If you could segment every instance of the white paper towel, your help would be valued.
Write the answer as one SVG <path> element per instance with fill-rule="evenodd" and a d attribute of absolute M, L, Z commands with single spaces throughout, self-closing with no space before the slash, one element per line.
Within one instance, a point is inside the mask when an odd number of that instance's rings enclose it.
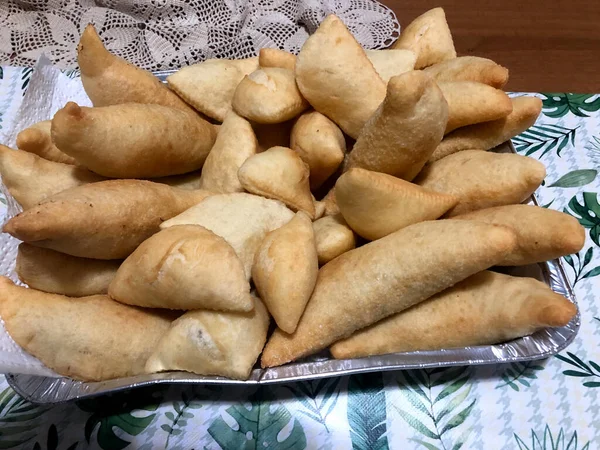
<path fill-rule="evenodd" d="M 38 61 L 35 67 L 18 113 L 12 117 L 5 118 L 4 126 L 0 133 L 0 143 L 15 148 L 16 136 L 21 130 L 37 122 L 51 119 L 55 113 L 69 101 L 74 101 L 81 105 L 91 106 L 91 102 L 85 93 L 80 78 L 70 79 L 58 69 L 52 66 L 51 61 L 43 55 Z M 51 376 L 59 376 L 44 366 L 41 362 L 21 349 L 10 337 L 6 331 L 3 321 L 0 325 L 0 373 L 18 373 Z M 8 234 L 2 233 L 0 237 L 0 274 L 8 277 L 19 284 L 18 278 L 15 272 L 15 262 L 19 241 Z M 21 211 L 20 207 L 8 192 L 2 183 L 0 187 L 7 200 L 7 209 L 2 221 L 2 226 L 9 219 Z"/>

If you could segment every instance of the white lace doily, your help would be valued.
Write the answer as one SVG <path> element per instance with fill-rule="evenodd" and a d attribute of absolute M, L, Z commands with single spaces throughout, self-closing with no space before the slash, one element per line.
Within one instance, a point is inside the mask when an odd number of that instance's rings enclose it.
<path fill-rule="evenodd" d="M 256 55 L 259 49 L 265 47 L 276 47 L 297 53 L 308 36 L 328 14 L 334 13 L 340 17 L 363 46 L 368 49 L 379 49 L 389 46 L 398 36 L 400 27 L 394 13 L 388 8 L 373 0 L 0 0 L 0 64 L 31 67 L 43 52 L 61 69 L 76 68 L 76 46 L 80 35 L 87 23 L 93 23 L 110 51 L 147 70 L 165 70 L 177 68 L 210 58 L 243 58 Z"/>

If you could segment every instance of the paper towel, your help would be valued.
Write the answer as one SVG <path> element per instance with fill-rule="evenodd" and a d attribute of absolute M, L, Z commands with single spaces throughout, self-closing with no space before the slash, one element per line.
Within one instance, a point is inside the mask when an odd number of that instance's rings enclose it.
<path fill-rule="evenodd" d="M 85 93 L 80 78 L 71 79 L 65 75 L 51 64 L 50 60 L 43 55 L 36 64 L 20 108 L 16 115 L 4 118 L 3 128 L 0 133 L 0 143 L 15 148 L 16 136 L 20 131 L 37 122 L 50 119 L 61 108 L 69 101 L 74 101 L 83 106 L 91 106 L 91 102 Z M 58 375 L 44 366 L 38 359 L 30 355 L 20 348 L 10 337 L 6 331 L 3 321 L 0 325 L 0 373 L 17 373 L 58 377 Z M 0 274 L 6 276 L 21 285 L 15 271 L 15 264 L 17 249 L 20 241 L 3 232 L 0 236 Z M 9 219 L 20 212 L 21 208 L 8 192 L 2 183 L 0 189 L 7 199 L 6 213 L 2 219 L 2 226 Z"/>

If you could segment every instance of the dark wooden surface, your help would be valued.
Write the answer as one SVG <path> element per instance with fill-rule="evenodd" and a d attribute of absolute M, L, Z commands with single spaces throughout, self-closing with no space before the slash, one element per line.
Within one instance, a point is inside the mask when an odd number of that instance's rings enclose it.
<path fill-rule="evenodd" d="M 437 6 L 444 7 L 458 55 L 474 55 L 490 58 L 510 69 L 510 79 L 506 89 L 516 91 L 600 93 L 600 0 L 462 0 L 458 1 L 430 0 L 380 0 L 395 12 L 402 26 L 407 25 L 411 20 L 427 10 Z"/>

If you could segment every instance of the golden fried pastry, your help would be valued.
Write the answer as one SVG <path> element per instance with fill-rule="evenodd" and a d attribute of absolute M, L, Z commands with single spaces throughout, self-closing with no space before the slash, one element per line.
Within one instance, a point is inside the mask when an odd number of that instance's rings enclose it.
<path fill-rule="evenodd" d="M 568 214 L 546 208 L 530 205 L 517 204 L 487 208 L 454 217 L 455 219 L 472 220 L 508 226 L 516 233 L 518 240 L 518 247 L 514 252 L 507 255 L 498 265 L 507 266 L 517 266 L 547 261 L 578 252 L 583 248 L 585 241 L 585 230 L 576 218 Z"/>
<path fill-rule="evenodd" d="M 508 69 L 500 65 L 489 59 L 473 56 L 463 56 L 437 63 L 424 69 L 424 72 L 433 77 L 436 82 L 449 81 L 473 81 L 483 83 L 491 86 L 500 89 L 508 82 L 509 73 Z"/>
<path fill-rule="evenodd" d="M 254 305 L 250 293 L 250 286 L 245 276 L 244 267 L 231 246 L 221 237 L 198 225 L 179 225 L 164 229 L 144 241 L 122 264 L 109 287 L 109 295 L 119 302 L 142 307 L 177 309 L 208 309 L 224 311 L 250 311 Z"/>
<path fill-rule="evenodd" d="M 222 122 L 231 108 L 231 103 L 236 87 L 246 75 L 258 69 L 258 59 L 254 57 L 240 60 L 214 59 L 208 60 L 182 68 L 175 73 L 167 77 L 168 86 L 194 108 L 207 116 Z"/>
<path fill-rule="evenodd" d="M 352 358 L 398 352 L 445 349 L 500 343 L 531 334 L 543 328 L 564 326 L 576 315 L 577 307 L 562 296 L 554 292 L 543 283 L 535 279 L 515 277 L 488 271 L 484 271 L 474 275 L 448 289 L 413 307 L 362 330 L 332 346 L 331 353 L 337 359 Z"/>
<path fill-rule="evenodd" d="M 48 198 L 41 203 L 15 216 L 4 225 L 3 231 L 21 240 L 40 247 L 52 249 L 75 256 L 99 259 L 122 259 L 128 256 L 136 247 L 153 234 L 159 231 L 159 225 L 164 221 L 178 214 L 207 197 L 210 193 L 200 190 L 191 191 L 174 188 L 161 184 L 140 180 L 110 180 L 79 186 L 56 194 Z"/>
<path fill-rule="evenodd" d="M 175 370 L 181 370 L 202 375 L 213 375 L 243 380 L 247 379 L 265 343 L 269 324 L 269 316 L 265 307 L 258 298 L 253 297 L 255 303 L 253 311 L 243 313 L 197 310 L 187 312 L 172 323 L 170 328 L 160 341 L 146 363 L 145 369 L 147 373 Z"/>
<path fill-rule="evenodd" d="M 259 66 L 263 68 L 273 67 L 286 69 L 291 71 L 295 71 L 296 56 L 293 54 L 286 51 L 275 48 L 261 48 L 259 54 Z"/>
<path fill-rule="evenodd" d="M 151 73 L 134 66 L 123 59 L 114 55 L 107 51 L 92 24 L 88 24 L 81 37 L 77 50 L 78 63 L 81 73 L 81 79 L 84 88 L 94 106 L 105 106 L 129 103 L 157 104 L 182 110 L 192 112 L 191 108 L 156 77 Z"/>
<path fill-rule="evenodd" d="M 365 50 L 366 55 L 383 81 L 387 83 L 391 77 L 414 69 L 416 60 L 416 55 L 412 50 L 399 49 L 387 50 Z M 277 67 L 295 71 L 296 57 L 294 54 L 282 50 L 271 48 L 262 48 L 259 54 L 259 65 L 262 67 Z"/>
<path fill-rule="evenodd" d="M 497 206 L 521 203 L 529 197 L 540 185 L 546 174 L 545 166 L 540 162 L 534 159 L 511 153 L 496 153 L 477 150 L 465 150 L 428 165 L 419 175 L 415 183 L 427 189 L 455 196 L 459 198 L 458 204 L 447 212 L 446 217 L 451 217 L 477 210 Z"/>
<path fill-rule="evenodd" d="M 355 232 L 366 239 L 375 240 L 414 223 L 437 219 L 458 203 L 457 197 L 432 191 L 398 178 L 382 173 L 355 168 L 343 174 L 337 181 L 335 187 L 337 204 L 344 219 Z"/>
<path fill-rule="evenodd" d="M 467 81 L 455 81 L 451 82 L 439 82 L 438 84 L 448 104 L 449 114 L 445 132 L 446 134 L 458 128 L 473 124 L 501 119 L 509 115 L 513 109 L 512 101 L 503 91 L 482 83 Z"/>
<path fill-rule="evenodd" d="M 340 213 L 335 215 L 326 216 L 313 222 L 313 226 L 316 246 L 319 265 L 323 265 L 342 254 L 350 250 L 354 249 L 356 245 L 354 233 L 348 226 Z"/>
<path fill-rule="evenodd" d="M 18 248 L 16 263 L 16 271 L 20 279 L 30 287 L 45 292 L 60 294 L 72 297 L 81 297 L 107 293 L 109 284 L 114 277 L 122 261 L 118 260 L 98 260 L 72 256 L 52 250 L 34 246 L 26 243 L 21 243 Z"/>
<path fill-rule="evenodd" d="M 77 164 L 76 160 L 70 156 L 60 151 L 53 143 L 51 139 L 51 120 L 46 120 L 35 124 L 23 130 L 17 134 L 16 141 L 17 148 L 24 151 L 35 154 L 40 157 L 50 161 L 73 165 Z"/>
<path fill-rule="evenodd" d="M 512 99 L 513 111 L 504 118 L 489 122 L 478 123 L 460 128 L 444 137 L 442 141 L 430 157 L 430 162 L 436 161 L 454 153 L 469 149 L 489 150 L 507 141 L 526 130 L 535 123 L 542 109 L 542 103 L 540 99 L 533 97 L 520 97 Z"/>
<path fill-rule="evenodd" d="M 253 130 L 249 122 L 232 111 L 230 111 L 222 124 L 214 145 L 207 158 L 202 168 L 201 185 L 203 189 L 217 193 L 243 192 L 243 188 L 238 178 L 238 171 L 241 166 L 248 158 L 257 153 L 258 143 Z"/>
<path fill-rule="evenodd" d="M 26 351 L 39 359 L 48 367 L 61 375 L 84 381 L 99 381 L 143 374 L 145 362 L 155 349 L 160 339 L 169 329 L 171 318 L 151 310 L 132 307 L 118 303 L 103 295 L 75 298 L 28 289 L 14 285 L 7 277 L 0 277 L 0 315 L 10 336 Z"/>
<path fill-rule="evenodd" d="M 266 151 L 252 156 L 245 161 L 238 171 L 238 177 L 241 184 L 247 191 L 283 202 L 295 211 L 301 210 L 306 212 L 313 220 L 315 216 L 315 209 L 311 194 L 309 183 L 309 169 L 297 153 L 287 147 L 274 147 Z"/>
<path fill-rule="evenodd" d="M 280 329 L 287 333 L 293 333 L 314 288 L 319 268 L 314 233 L 311 219 L 303 212 L 298 212 L 294 218 L 286 224 L 266 235 L 257 251 L 252 269 L 252 279 L 261 298 Z"/>
<path fill-rule="evenodd" d="M 334 122 L 319 112 L 311 111 L 300 116 L 292 129 L 290 139 L 290 147 L 299 154 L 303 161 L 310 167 L 310 188 L 314 190 L 319 188 L 337 169 L 343 160 L 346 150 L 346 145 L 344 135 Z"/>
<path fill-rule="evenodd" d="M 294 72 L 285 68 L 260 68 L 246 76 L 238 85 L 233 96 L 232 105 L 237 114 L 252 121 L 263 124 L 272 124 L 281 123 L 296 117 L 310 106 L 300 93 L 295 81 Z"/>
<path fill-rule="evenodd" d="M 422 222 L 412 225 L 354 250 L 345 253 L 331 261 L 320 269 L 315 288 L 295 332 L 291 336 L 277 329 L 269 340 L 263 352 L 261 362 L 263 367 L 277 366 L 315 353 L 363 328 L 410 307 L 449 287 L 473 274 L 492 266 L 516 247 L 516 236 L 509 228 L 470 221 L 447 221 Z"/>
<path fill-rule="evenodd" d="M 303 45 L 296 62 L 296 80 L 301 93 L 316 110 L 333 120 L 345 132 L 355 139 L 364 125 L 385 98 L 385 84 L 370 62 L 361 46 L 339 18 L 334 15 L 329 15 Z"/>
<path fill-rule="evenodd" d="M 281 202 L 246 193 L 234 193 L 213 195 L 162 224 L 161 228 L 167 228 L 175 225 L 192 224 L 200 225 L 222 237 L 231 245 L 242 262 L 247 278 L 250 279 L 252 266 L 256 252 L 261 242 L 267 233 L 282 226 L 294 217 L 294 213 Z"/>
<path fill-rule="evenodd" d="M 11 194 L 24 209 L 28 209 L 55 194 L 70 188 L 106 179 L 82 167 L 49 161 L 34 154 L 0 145 L 0 172 L 3 183 Z"/>
<path fill-rule="evenodd" d="M 387 49 L 385 50 L 364 50 L 367 56 L 378 74 L 386 84 L 393 77 L 412 70 L 414 69 L 417 56 L 414 51 L 403 49 Z"/>
<path fill-rule="evenodd" d="M 387 86 L 387 94 L 384 101 L 361 131 L 355 144 L 344 166 L 346 170 L 355 167 L 386 173 L 410 181 L 418 174 L 442 139 L 448 118 L 448 106 L 441 91 L 433 80 L 419 71 L 413 71 L 391 78 Z"/>
<path fill-rule="evenodd" d="M 151 178 L 186 173 L 200 168 L 204 162 L 215 141 L 216 133 L 211 124 L 198 117 L 195 113 L 183 111 L 159 105 L 127 104 L 93 108 L 82 107 L 70 101 L 65 107 L 57 112 L 52 121 L 52 138 L 59 149 L 77 159 L 82 165 L 103 176 L 118 178 Z"/>
<path fill-rule="evenodd" d="M 443 61 L 450 60 L 456 58 L 456 53 L 452 37 L 443 8 L 437 7 L 426 12 L 416 18 L 407 26 L 402 30 L 398 39 L 391 48 L 394 49 L 405 49 L 412 50 L 417 56 L 415 67 L 417 69 L 421 69 Z"/>

